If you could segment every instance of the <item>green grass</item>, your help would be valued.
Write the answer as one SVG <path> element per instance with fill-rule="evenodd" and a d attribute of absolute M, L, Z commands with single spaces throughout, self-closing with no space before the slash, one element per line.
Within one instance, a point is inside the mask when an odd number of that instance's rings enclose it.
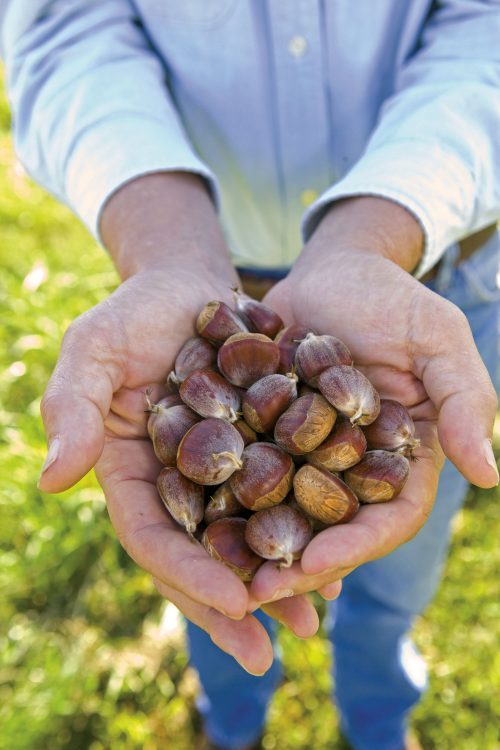
<path fill-rule="evenodd" d="M 100 490 L 91 475 L 71 490 L 58 496 L 43 495 L 35 485 L 46 445 L 39 415 L 40 397 L 55 362 L 62 334 L 73 318 L 106 296 L 118 282 L 110 262 L 72 215 L 26 178 L 14 160 L 8 128 L 9 120 L 6 99 L 0 99 L 0 259 L 1 263 L 0 304 L 2 324 L 0 334 L 0 501 L 2 508 L 0 567 L 0 749 L 5 750 L 81 750 L 193 750 L 198 740 L 194 709 L 196 678 L 188 666 L 182 626 L 173 607 L 159 600 L 148 577 L 127 558 L 113 536 Z M 415 638 L 431 667 L 431 686 L 414 720 L 426 748 L 442 750 L 492 750 L 497 747 L 499 662 L 498 647 L 500 600 L 495 580 L 500 495 L 494 491 L 471 490 L 465 510 L 458 516 L 451 554 L 437 599 L 416 626 Z M 264 744 L 266 750 L 341 749 L 335 714 L 330 702 L 329 651 L 322 635 L 303 643 L 281 630 L 286 680 L 273 699 Z"/>

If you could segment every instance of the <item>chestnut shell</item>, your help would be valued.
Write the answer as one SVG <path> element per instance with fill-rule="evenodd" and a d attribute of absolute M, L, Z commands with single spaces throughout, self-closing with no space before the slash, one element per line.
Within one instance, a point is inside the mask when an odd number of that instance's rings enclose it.
<path fill-rule="evenodd" d="M 233 474 L 229 480 L 229 484 L 237 499 L 243 506 L 251 510 L 258 510 L 278 504 L 285 498 L 291 488 L 295 468 L 290 456 L 273 443 L 260 442 L 251 444 L 245 448 L 242 457 L 242 468 Z"/>
<path fill-rule="evenodd" d="M 243 581 L 247 582 L 252 580 L 257 570 L 264 561 L 252 551 L 245 540 L 245 530 L 247 521 L 242 518 L 224 518 L 215 521 L 207 526 L 201 540 L 203 545 L 211 557 L 222 562 L 234 572 Z"/>
<path fill-rule="evenodd" d="M 248 520 L 245 531 L 245 539 L 252 550 L 262 558 L 280 561 L 280 567 L 290 567 L 293 561 L 300 559 L 303 551 L 313 536 L 313 530 L 311 522 L 300 512 L 288 505 L 282 504 L 253 513 Z"/>
<path fill-rule="evenodd" d="M 244 447 L 244 440 L 233 425 L 221 419 L 209 418 L 199 422 L 186 433 L 179 446 L 177 454 L 177 466 L 184 475 L 196 483 L 206 485 L 215 485 L 224 482 L 236 469 L 241 467 L 241 457 Z"/>
<path fill-rule="evenodd" d="M 274 431 L 274 438 L 277 444 L 292 455 L 299 455 L 306 454 L 318 447 L 326 438 L 335 424 L 336 416 L 336 411 L 320 393 L 308 393 L 295 400 L 285 412 L 281 415 L 276 423 Z"/>
<path fill-rule="evenodd" d="M 340 523 L 345 523 L 351 520 L 359 508 L 359 502 L 351 488 L 335 475 L 324 469 L 307 463 L 299 469 L 294 478 L 294 490 L 295 498 L 300 507 L 310 516 L 329 525 Z"/>
<path fill-rule="evenodd" d="M 408 459 L 401 454 L 382 450 L 367 451 L 359 463 L 347 470 L 344 474 L 345 481 L 363 503 L 376 503 L 389 501 L 397 497 L 403 488 L 409 476 L 410 465 Z"/>

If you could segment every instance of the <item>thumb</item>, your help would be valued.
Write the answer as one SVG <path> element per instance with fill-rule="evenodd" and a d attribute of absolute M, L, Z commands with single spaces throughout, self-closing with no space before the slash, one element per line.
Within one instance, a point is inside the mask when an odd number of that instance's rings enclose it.
<path fill-rule="evenodd" d="M 493 453 L 491 441 L 497 406 L 496 394 L 488 373 L 476 347 L 466 318 L 456 307 L 444 330 L 439 351 L 433 356 L 429 357 L 424 367 L 422 378 L 426 390 L 439 413 L 438 424 L 439 439 L 445 453 L 465 477 L 476 486 L 487 488 L 497 485 L 499 480 L 498 470 Z"/>
<path fill-rule="evenodd" d="M 110 348 L 103 345 L 98 331 L 84 315 L 70 326 L 64 337 L 58 361 L 41 402 L 41 412 L 48 443 L 48 451 L 38 484 L 39 488 L 47 492 L 60 492 L 73 485 L 92 469 L 102 452 L 104 441 L 104 420 L 108 413 L 114 391 L 111 374 Z"/>

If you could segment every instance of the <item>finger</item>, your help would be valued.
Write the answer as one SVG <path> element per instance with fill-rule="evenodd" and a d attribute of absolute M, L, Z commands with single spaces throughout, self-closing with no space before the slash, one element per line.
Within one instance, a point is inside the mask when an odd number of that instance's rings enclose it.
<path fill-rule="evenodd" d="M 112 352 L 119 346 L 117 333 L 112 347 L 99 323 L 90 323 L 96 316 L 86 315 L 75 321 L 65 334 L 57 364 L 41 402 L 41 412 L 48 443 L 48 452 L 39 482 L 39 487 L 46 492 L 59 492 L 71 486 L 84 476 L 96 463 L 102 451 L 104 436 L 104 419 L 108 412 L 114 390 L 121 386 L 121 369 Z"/>
<path fill-rule="evenodd" d="M 486 368 L 477 350 L 466 318 L 458 309 L 448 303 L 445 331 L 441 326 L 438 342 L 431 342 L 436 354 L 416 365 L 421 367 L 421 378 L 428 393 L 439 412 L 438 428 L 440 441 L 445 453 L 467 479 L 478 486 L 488 488 L 498 484 L 498 471 L 491 446 L 493 426 L 497 408 L 497 398 Z"/>
<path fill-rule="evenodd" d="M 254 675 L 261 676 L 271 667 L 273 660 L 273 649 L 267 633 L 259 621 L 250 614 L 246 614 L 244 618 L 238 621 L 231 620 L 210 607 L 194 601 L 188 596 L 170 587 L 160 580 L 154 579 L 155 585 L 160 594 L 176 605 L 181 612 L 194 624 L 206 631 L 216 646 L 233 657 L 245 670 Z"/>
<path fill-rule="evenodd" d="M 289 629 L 297 636 L 301 638 L 307 638 L 311 637 L 317 633 L 319 626 L 319 617 L 310 599 L 306 596 L 293 596 L 293 597 L 281 599 L 281 600 L 261 605 L 261 609 L 274 619 Z"/>
<path fill-rule="evenodd" d="M 419 435 L 422 439 L 427 433 L 427 441 L 419 450 L 419 459 L 411 465 L 409 478 L 400 496 L 390 502 L 363 506 L 349 524 L 333 526 L 314 537 L 304 551 L 301 561 L 301 566 L 304 573 L 310 576 L 330 575 L 339 577 L 349 570 L 371 560 L 384 556 L 413 537 L 424 524 L 433 506 L 442 460 L 442 456 L 436 443 L 429 447 L 429 434 L 434 428 L 420 428 Z"/>
<path fill-rule="evenodd" d="M 332 576 L 329 570 L 326 574 L 312 575 L 305 574 L 299 562 L 295 562 L 288 568 L 278 569 L 274 563 L 268 562 L 259 568 L 251 584 L 251 594 L 255 599 L 267 604 L 279 600 L 284 601 L 289 597 L 305 594 L 316 590 L 332 582 Z"/>
<path fill-rule="evenodd" d="M 108 435 L 123 438 L 130 438 L 145 437 L 147 433 L 147 423 L 150 416 L 148 401 L 155 405 L 165 394 L 164 387 L 158 384 L 151 384 L 146 388 L 131 389 L 122 387 L 113 396 L 109 412 L 105 420 L 105 430 Z"/>
<path fill-rule="evenodd" d="M 341 592 L 342 588 L 342 581 L 338 580 L 330 584 L 328 584 L 318 589 L 318 593 L 326 600 L 329 601 L 337 599 Z"/>
<path fill-rule="evenodd" d="M 281 281 L 276 283 L 264 297 L 262 301 L 277 313 L 279 314 L 286 326 L 291 325 L 294 321 L 288 283 Z"/>
<path fill-rule="evenodd" d="M 210 606 L 233 618 L 244 618 L 247 608 L 248 595 L 244 585 L 233 572 L 219 562 L 212 559 L 199 542 L 193 542 L 181 528 L 175 523 L 162 504 L 156 488 L 159 465 L 148 440 L 113 440 L 107 442 L 101 458 L 96 468 L 96 473 L 105 493 L 110 517 L 121 544 L 138 565 L 166 584 L 190 597 L 196 602 Z"/>
<path fill-rule="evenodd" d="M 379 394 L 382 399 L 393 399 L 398 401 L 407 407 L 424 402 L 428 397 L 422 382 L 411 373 L 389 366 L 382 364 L 370 365 L 365 367 L 356 363 L 356 367 L 366 375 Z"/>

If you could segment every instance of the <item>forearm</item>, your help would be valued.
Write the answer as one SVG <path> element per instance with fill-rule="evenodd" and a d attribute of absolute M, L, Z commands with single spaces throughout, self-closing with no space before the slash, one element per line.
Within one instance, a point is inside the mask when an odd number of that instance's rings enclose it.
<path fill-rule="evenodd" d="M 212 275 L 230 286 L 237 284 L 237 277 L 230 258 L 214 207 L 203 179 L 194 174 L 181 172 L 168 172 L 142 176 L 124 185 L 106 203 L 101 213 L 100 224 L 100 233 L 104 243 L 111 255 L 121 277 L 125 279 L 146 268 L 190 267 L 194 273 Z"/>
<path fill-rule="evenodd" d="M 370 196 L 361 196 L 336 201 L 321 220 L 302 253 L 296 264 L 299 269 L 313 258 L 319 260 L 322 256 L 326 260 L 336 253 L 344 252 L 351 253 L 358 251 L 374 253 L 387 258 L 409 272 L 413 271 L 420 261 L 423 250 L 423 231 L 417 219 L 406 209 L 394 202 L 383 198 Z"/>

